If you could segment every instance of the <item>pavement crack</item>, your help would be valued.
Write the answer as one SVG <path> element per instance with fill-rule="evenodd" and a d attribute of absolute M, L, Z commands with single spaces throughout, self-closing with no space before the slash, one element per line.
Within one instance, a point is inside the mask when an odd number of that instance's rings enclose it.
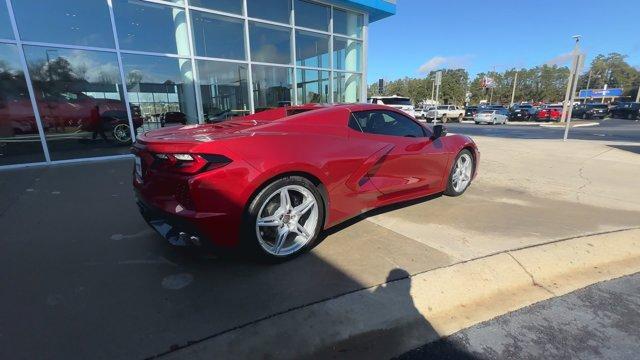
<path fill-rule="evenodd" d="M 557 296 L 554 292 L 536 281 L 534 277 L 523 265 L 511 252 L 507 252 L 507 253 L 522 269 L 530 278 L 532 282 L 533 285 L 542 289 L 554 297 Z"/>

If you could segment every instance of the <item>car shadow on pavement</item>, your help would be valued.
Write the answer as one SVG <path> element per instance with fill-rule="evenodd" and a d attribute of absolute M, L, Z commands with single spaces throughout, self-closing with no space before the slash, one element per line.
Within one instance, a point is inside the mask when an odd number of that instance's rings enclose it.
<path fill-rule="evenodd" d="M 640 145 L 607 145 L 610 147 L 625 151 L 632 152 L 630 153 L 640 154 Z"/>

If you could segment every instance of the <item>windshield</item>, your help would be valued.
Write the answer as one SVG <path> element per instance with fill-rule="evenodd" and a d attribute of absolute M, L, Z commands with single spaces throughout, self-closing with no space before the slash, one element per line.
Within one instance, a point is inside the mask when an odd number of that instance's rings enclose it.
<path fill-rule="evenodd" d="M 385 105 L 400 105 L 411 106 L 412 104 L 409 98 L 383 98 L 378 100 L 382 101 Z"/>
<path fill-rule="evenodd" d="M 607 108 L 609 107 L 605 104 L 589 104 L 588 106 L 592 108 Z"/>
<path fill-rule="evenodd" d="M 494 112 L 495 111 L 488 110 L 484 110 L 479 113 L 481 114 L 493 114 Z"/>

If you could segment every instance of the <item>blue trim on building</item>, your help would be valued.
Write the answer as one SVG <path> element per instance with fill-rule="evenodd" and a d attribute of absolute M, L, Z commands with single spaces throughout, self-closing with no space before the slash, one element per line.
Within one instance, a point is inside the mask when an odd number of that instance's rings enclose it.
<path fill-rule="evenodd" d="M 396 13 L 396 0 L 331 0 L 329 2 L 337 6 L 343 6 L 353 8 L 368 13 L 370 22 L 376 21 L 393 15 Z"/>

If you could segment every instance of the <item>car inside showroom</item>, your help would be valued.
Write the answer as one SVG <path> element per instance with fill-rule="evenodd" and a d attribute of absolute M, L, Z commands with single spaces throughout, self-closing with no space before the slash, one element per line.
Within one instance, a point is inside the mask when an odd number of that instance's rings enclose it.
<path fill-rule="evenodd" d="M 35 0 L 0 0 L 0 168 L 22 167 L 37 164 L 71 162 L 128 156 L 131 144 L 139 133 L 165 126 L 214 123 L 276 107 L 310 103 L 351 103 L 366 101 L 367 28 L 370 23 L 395 14 L 395 1 L 382 0 L 326 1 L 287 0 L 101 0 L 43 2 Z"/>

